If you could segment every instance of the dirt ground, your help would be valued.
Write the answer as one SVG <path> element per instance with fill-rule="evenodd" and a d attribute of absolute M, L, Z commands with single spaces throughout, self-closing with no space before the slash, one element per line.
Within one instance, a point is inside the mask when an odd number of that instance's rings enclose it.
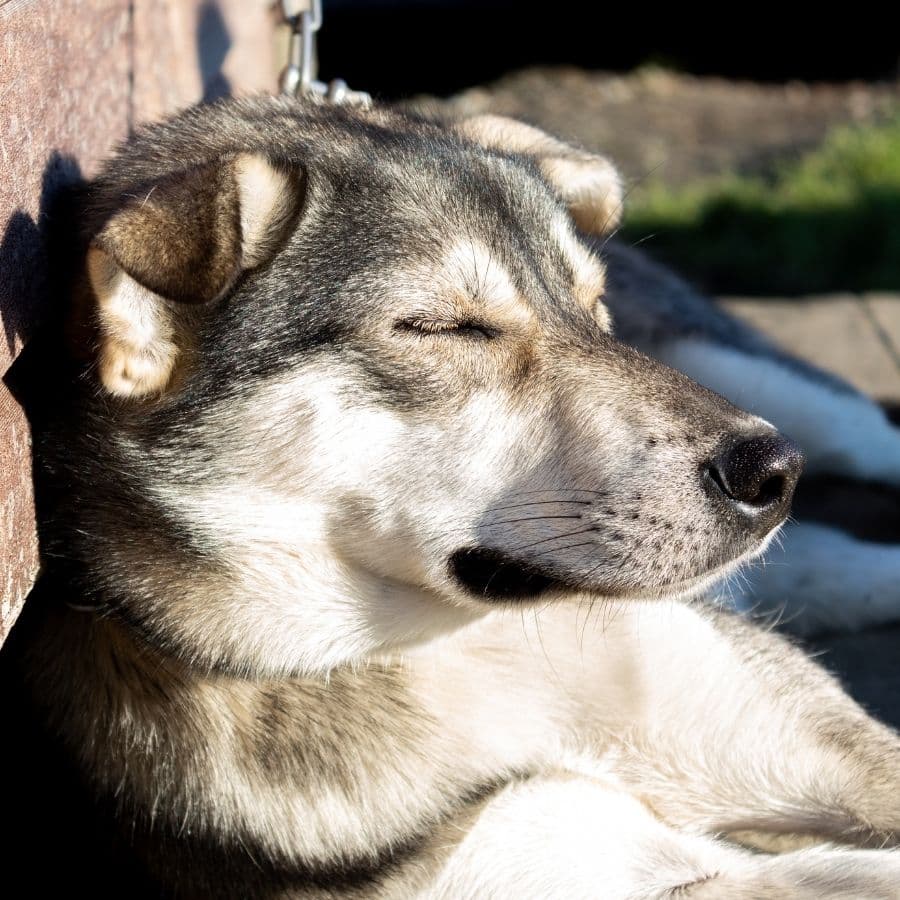
<path fill-rule="evenodd" d="M 694 178 L 728 172 L 765 172 L 777 161 L 815 147 L 830 129 L 842 124 L 879 122 L 900 108 L 900 82 L 877 84 L 812 85 L 803 83 L 767 85 L 694 77 L 649 67 L 624 76 L 566 68 L 532 68 L 511 74 L 490 85 L 474 87 L 444 102 L 422 97 L 412 103 L 420 108 L 442 107 L 457 115 L 470 115 L 488 111 L 521 118 L 590 149 L 607 153 L 616 163 L 632 185 L 650 177 L 676 186 Z"/>

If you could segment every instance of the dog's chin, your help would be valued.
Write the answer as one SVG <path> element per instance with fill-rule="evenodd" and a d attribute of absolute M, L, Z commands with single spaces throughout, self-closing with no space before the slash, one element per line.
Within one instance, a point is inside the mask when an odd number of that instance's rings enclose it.
<path fill-rule="evenodd" d="M 635 600 L 658 600 L 663 599 L 684 600 L 702 596 L 711 590 L 715 585 L 734 573 L 744 565 L 763 554 L 777 534 L 783 523 L 779 523 L 754 546 L 733 558 L 698 576 L 646 590 L 620 594 L 620 599 Z"/>
<path fill-rule="evenodd" d="M 452 577 L 470 596 L 487 601 L 524 601 L 536 599 L 550 592 L 598 593 L 606 597 L 622 600 L 634 600 L 687 599 L 701 595 L 746 563 L 763 553 L 781 526 L 773 529 L 762 541 L 730 560 L 694 577 L 673 582 L 632 588 L 621 588 L 586 583 L 575 575 L 571 576 L 515 558 L 498 550 L 479 547 L 460 548 L 450 556 L 449 569 Z"/>

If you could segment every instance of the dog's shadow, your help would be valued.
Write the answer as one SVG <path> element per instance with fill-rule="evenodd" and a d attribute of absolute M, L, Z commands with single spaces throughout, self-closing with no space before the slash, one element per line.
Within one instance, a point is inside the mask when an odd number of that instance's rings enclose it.
<path fill-rule="evenodd" d="M 72 257 L 71 240 L 66 241 L 61 232 L 68 230 L 74 197 L 81 188 L 84 182 L 79 164 L 73 157 L 55 151 L 46 163 L 43 173 L 39 209 L 35 219 L 23 209 L 15 210 L 6 224 L 0 246 L 0 312 L 7 351 L 12 358 L 37 330 L 40 324 L 53 315 L 52 300 L 60 283 L 60 276 L 65 277 Z"/>
<path fill-rule="evenodd" d="M 122 896 L 108 888 L 133 877 L 125 862 L 103 849 L 111 845 L 91 794 L 81 782 L 68 752 L 42 727 L 29 700 L 29 682 L 23 673 L 23 663 L 34 624 L 38 622 L 45 599 L 42 578 L 31 594 L 0 653 L 0 693 L 3 697 L 3 739 L 0 743 L 0 769 L 4 774 L 4 809 L 9 821 L 15 823 L 4 840 L 4 873 L 9 883 L 27 884 L 33 896 L 62 896 L 83 883 L 90 884 L 92 896 Z M 0 242 L 0 313 L 6 350 L 15 360 L 3 376 L 3 383 L 22 408 L 34 432 L 56 389 L 59 366 L 64 365 L 60 351 L 69 287 L 83 247 L 76 222 L 84 182 L 79 164 L 70 156 L 54 152 L 45 164 L 38 212 L 33 216 L 20 208 L 9 217 Z M 53 864 L 35 868 L 30 862 L 35 847 L 46 848 Z M 128 896 L 144 897 L 139 891 Z"/>
<path fill-rule="evenodd" d="M 138 900 L 159 896 L 157 891 L 134 866 L 131 856 L 107 827 L 108 811 L 97 809 L 92 792 L 81 780 L 70 753 L 43 726 L 29 699 L 29 684 L 23 670 L 27 649 L 47 603 L 59 601 L 42 575 L 0 653 L 0 692 L 4 696 L 3 723 L 5 739 L 0 742 L 0 769 L 5 775 L 4 807 L 8 820 L 16 823 L 5 839 L 5 876 L 10 883 L 26 883 L 34 896 L 62 896 L 82 887 L 94 897 L 121 896 L 124 892 Z M 51 411 L 55 387 L 63 383 L 68 358 L 63 341 L 71 286 L 86 247 L 78 222 L 85 180 L 77 159 L 57 151 L 48 158 L 42 174 L 39 208 L 33 216 L 27 209 L 16 209 L 6 222 L 0 246 L 0 313 L 7 358 L 14 361 L 2 375 L 3 386 L 23 410 L 33 433 L 39 433 L 44 415 Z M 232 41 L 215 0 L 207 0 L 200 9 L 196 39 L 204 103 L 229 95 L 232 87 L 221 69 Z M 37 846 L 48 849 L 53 864 L 36 868 L 29 863 Z M 34 485 L 36 504 L 43 503 L 39 478 Z"/>
<path fill-rule="evenodd" d="M 199 10 L 196 38 L 198 59 L 203 89 L 202 102 L 208 103 L 231 95 L 232 86 L 222 68 L 232 42 L 227 26 L 217 3 L 212 0 L 205 0 Z"/>

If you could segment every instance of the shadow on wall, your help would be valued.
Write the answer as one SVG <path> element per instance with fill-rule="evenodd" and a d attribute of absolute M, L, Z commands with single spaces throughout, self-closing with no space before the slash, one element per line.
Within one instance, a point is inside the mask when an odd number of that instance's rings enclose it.
<path fill-rule="evenodd" d="M 58 235 L 52 226 L 71 221 L 68 211 L 72 198 L 84 181 L 79 163 L 71 157 L 55 151 L 46 163 L 43 174 L 39 210 L 35 219 L 25 210 L 17 210 L 7 221 L 0 244 L 0 320 L 8 356 L 12 359 L 41 322 L 57 311 L 53 290 L 69 272 L 69 265 L 80 244 L 71 231 Z M 196 39 L 204 102 L 210 102 L 231 94 L 231 84 L 221 69 L 231 46 L 231 38 L 216 0 L 205 0 L 199 11 Z"/>
<path fill-rule="evenodd" d="M 203 88 L 202 102 L 207 103 L 231 95 L 231 83 L 221 70 L 231 46 L 230 35 L 218 4 L 215 0 L 205 0 L 199 11 L 197 30 L 197 51 Z"/>
<path fill-rule="evenodd" d="M 4 698 L 3 719 L 4 739 L 0 741 L 0 771 L 10 775 L 4 785 L 4 813 L 17 824 L 4 837 L 3 875 L 9 883 L 24 881 L 33 896 L 61 896 L 84 893 L 95 898 L 122 896 L 122 885 L 128 885 L 127 895 L 134 900 L 158 898 L 161 892 L 134 871 L 131 855 L 106 830 L 111 817 L 98 808 L 71 761 L 72 757 L 53 735 L 48 735 L 29 701 L 26 680 L 18 665 L 31 620 L 43 602 L 56 602 L 58 594 L 42 598 L 40 582 L 29 599 L 6 644 L 0 650 L 0 693 Z M 74 215 L 85 180 L 79 163 L 72 157 L 55 151 L 44 165 L 38 212 L 34 217 L 23 209 L 16 210 L 5 224 L 0 242 L 0 325 L 11 358 L 27 340 L 28 344 L 3 379 L 33 425 L 60 384 L 53 367 L 64 364 L 56 339 L 68 305 L 71 276 L 86 249 Z M 196 39 L 206 102 L 230 94 L 231 86 L 221 69 L 231 43 L 222 15 L 214 2 L 205 2 L 201 8 Z M 35 867 L 29 862 L 35 845 L 53 847 L 53 865 Z"/>
<path fill-rule="evenodd" d="M 72 193 L 84 183 L 80 166 L 74 158 L 54 151 L 44 168 L 39 211 L 36 220 L 23 210 L 17 210 L 7 222 L 0 245 L 0 313 L 6 345 L 10 357 L 14 357 L 18 349 L 34 332 L 37 326 L 52 312 L 53 290 L 72 257 L 74 246 L 79 242 L 70 235 L 60 235 L 57 226 L 64 229 L 67 218 L 64 209 L 71 200 Z"/>

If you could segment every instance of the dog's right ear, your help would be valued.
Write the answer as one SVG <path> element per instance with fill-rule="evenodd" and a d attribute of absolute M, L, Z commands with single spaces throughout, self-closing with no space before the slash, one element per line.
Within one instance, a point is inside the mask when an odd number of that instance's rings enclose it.
<path fill-rule="evenodd" d="M 303 170 L 278 166 L 259 154 L 240 154 L 189 168 L 141 186 L 141 191 L 125 196 L 89 246 L 86 269 L 94 304 L 93 320 L 98 334 L 98 370 L 101 383 L 113 395 L 136 398 L 163 392 L 170 383 L 178 357 L 187 338 L 183 324 L 195 309 L 213 304 L 231 289 L 241 274 L 269 260 L 285 240 L 302 206 L 305 184 Z"/>
<path fill-rule="evenodd" d="M 615 229 L 620 220 L 623 202 L 623 187 L 618 171 L 607 158 L 575 148 L 537 128 L 507 117 L 493 114 L 480 114 L 457 123 L 457 127 L 466 137 L 486 147 L 524 155 L 535 161 L 544 177 L 566 203 L 572 216 L 579 228 L 590 234 L 603 236 Z"/>

